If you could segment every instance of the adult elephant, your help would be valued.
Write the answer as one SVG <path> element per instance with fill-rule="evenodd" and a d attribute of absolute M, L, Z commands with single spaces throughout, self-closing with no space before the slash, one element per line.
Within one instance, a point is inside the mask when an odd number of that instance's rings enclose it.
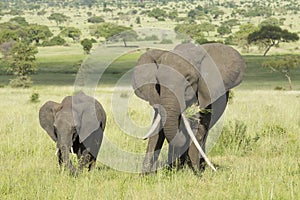
<path fill-rule="evenodd" d="M 72 152 L 76 154 L 80 164 L 78 169 L 82 170 L 85 165 L 91 170 L 95 163 L 101 144 L 106 123 L 106 114 L 100 103 L 95 99 L 86 95 L 82 92 L 80 92 L 73 96 L 66 96 L 61 103 L 50 101 L 46 102 L 40 109 L 39 114 L 39 119 L 41 127 L 47 132 L 54 142 L 56 142 L 58 159 L 60 166 L 64 165 L 71 170 L 72 174 L 77 173 L 77 169 L 72 164 L 70 160 L 69 153 Z"/>
<path fill-rule="evenodd" d="M 143 173 L 147 173 L 152 171 L 156 171 L 158 157 L 165 138 L 169 142 L 168 163 L 171 165 L 178 161 L 181 165 L 185 162 L 194 170 L 198 170 L 203 168 L 205 161 L 215 170 L 215 169 L 205 154 L 205 144 L 208 131 L 217 121 L 224 111 L 227 104 L 229 89 L 235 87 L 242 81 L 246 66 L 245 62 L 239 53 L 231 47 L 216 43 L 197 46 L 191 43 L 185 43 L 177 46 L 171 51 L 155 49 L 151 49 L 141 55 L 133 72 L 132 83 L 135 93 L 139 97 L 149 102 L 155 111 L 152 127 L 145 137 L 149 139 L 147 150 L 143 165 Z M 196 103 L 200 110 L 209 110 L 209 112 L 199 112 L 196 127 L 191 127 L 185 113 L 186 108 Z"/>

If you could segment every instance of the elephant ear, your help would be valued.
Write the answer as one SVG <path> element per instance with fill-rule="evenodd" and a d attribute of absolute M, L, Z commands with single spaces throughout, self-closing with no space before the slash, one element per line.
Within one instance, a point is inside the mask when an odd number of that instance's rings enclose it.
<path fill-rule="evenodd" d="M 239 52 L 232 48 L 232 47 L 220 44 L 215 43 L 213 44 L 206 44 L 199 46 L 206 50 L 206 54 L 201 63 L 199 70 L 201 75 L 198 87 L 199 92 L 198 96 L 200 107 L 203 108 L 214 102 L 220 97 L 225 94 L 228 90 L 240 84 L 243 78 L 246 68 L 245 62 Z"/>
<path fill-rule="evenodd" d="M 40 108 L 39 113 L 39 121 L 42 128 L 46 131 L 53 141 L 57 142 L 57 138 L 54 129 L 55 114 L 62 108 L 61 104 L 52 101 L 48 101 Z"/>
<path fill-rule="evenodd" d="M 102 134 L 105 128 L 106 120 L 106 116 L 105 112 L 100 103 L 93 98 L 86 95 L 82 93 L 79 94 L 73 97 L 73 106 L 72 106 L 74 118 L 80 141 L 81 142 L 82 142 L 87 139 L 90 135 L 96 131 L 99 131 L 99 134 Z M 87 100 L 83 102 L 82 100 Z"/>
<path fill-rule="evenodd" d="M 159 102 L 159 93 L 158 95 L 159 89 L 157 86 L 156 74 L 158 67 L 157 63 L 161 55 L 162 55 L 168 51 L 156 49 L 152 49 L 150 50 L 149 50 L 145 53 L 141 55 L 137 63 L 137 65 L 134 69 L 132 79 L 132 84 L 135 94 L 139 97 L 149 102 L 150 105 L 158 104 Z"/>

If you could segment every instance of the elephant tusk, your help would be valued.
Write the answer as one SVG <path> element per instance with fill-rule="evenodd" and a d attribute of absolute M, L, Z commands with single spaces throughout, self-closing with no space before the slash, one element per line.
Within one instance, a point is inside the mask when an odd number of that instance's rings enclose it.
<path fill-rule="evenodd" d="M 155 132 L 155 131 L 157 127 L 158 127 L 161 120 L 161 117 L 158 113 L 157 116 L 154 121 L 150 129 L 147 133 L 143 138 L 144 140 L 158 133 Z"/>
<path fill-rule="evenodd" d="M 71 149 L 71 153 L 74 154 L 74 151 L 72 146 Z"/>
<path fill-rule="evenodd" d="M 59 148 L 57 148 L 55 154 L 57 157 L 59 150 Z"/>
<path fill-rule="evenodd" d="M 194 134 L 186 117 L 183 113 L 182 115 L 182 118 L 185 125 L 188 133 L 190 136 L 196 147 L 199 151 L 201 155 L 210 167 L 215 171 L 217 170 L 215 168 L 208 158 L 201 147 Z"/>

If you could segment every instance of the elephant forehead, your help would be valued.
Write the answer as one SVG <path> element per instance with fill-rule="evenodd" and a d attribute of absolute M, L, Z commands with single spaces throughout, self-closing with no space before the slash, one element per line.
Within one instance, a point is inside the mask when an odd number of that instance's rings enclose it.
<path fill-rule="evenodd" d="M 167 54 L 162 55 L 162 56 L 159 62 L 160 62 L 159 67 L 157 74 L 161 75 L 160 74 L 164 71 L 165 75 L 170 77 L 171 79 L 173 75 L 174 76 L 178 78 L 179 78 L 179 76 L 187 77 L 188 76 L 198 76 L 196 75 L 200 72 L 199 71 L 196 66 L 183 57 L 178 55 L 173 52 L 170 52 Z M 170 69 L 165 69 L 168 67 Z"/>
<path fill-rule="evenodd" d="M 157 82 L 156 79 L 155 74 L 156 76 L 157 66 L 153 63 L 145 63 L 147 64 L 142 64 L 135 67 L 134 70 L 132 80 L 133 85 L 134 89 L 135 89 L 147 84 L 154 84 Z"/>
<path fill-rule="evenodd" d="M 180 66 L 177 63 L 175 66 L 175 64 L 171 66 L 167 64 L 159 64 L 159 67 L 156 73 L 156 77 L 157 77 L 160 83 L 163 82 L 184 81 L 185 79 L 185 77 L 183 73 L 177 68 L 175 68 Z M 183 71 L 185 71 L 184 69 Z"/>
<path fill-rule="evenodd" d="M 62 111 L 57 112 L 55 120 L 54 126 L 66 126 L 71 127 L 75 126 L 75 122 L 73 114 L 71 111 L 66 111 L 62 110 Z"/>
<path fill-rule="evenodd" d="M 197 69 L 199 69 L 202 62 L 207 53 L 205 49 L 200 46 L 197 46 L 191 43 L 184 43 L 186 44 L 181 44 L 176 46 L 171 52 L 172 53 L 177 56 L 194 66 Z"/>

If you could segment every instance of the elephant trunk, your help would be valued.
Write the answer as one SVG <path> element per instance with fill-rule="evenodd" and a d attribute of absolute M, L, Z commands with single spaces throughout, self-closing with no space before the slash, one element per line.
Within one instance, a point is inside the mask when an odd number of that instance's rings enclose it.
<path fill-rule="evenodd" d="M 161 95 L 161 104 L 162 108 L 164 108 L 163 112 L 161 112 L 162 119 L 164 122 L 163 128 L 164 134 L 169 144 L 168 161 L 169 165 L 173 166 L 174 165 L 180 164 L 181 165 L 184 160 L 181 160 L 181 157 L 185 152 L 189 145 L 188 140 L 185 135 L 179 133 L 179 125 L 181 118 L 181 107 L 179 101 L 180 101 L 172 91 L 168 89 L 163 89 Z M 176 162 L 179 161 L 179 163 Z"/>
<path fill-rule="evenodd" d="M 70 159 L 69 152 L 70 152 L 70 148 L 66 145 L 62 145 L 64 146 L 61 146 L 60 150 L 61 150 L 62 157 L 62 161 L 65 167 L 69 169 L 70 169 L 73 174 L 77 171 L 76 170 L 72 163 Z"/>
<path fill-rule="evenodd" d="M 168 89 L 164 87 L 161 90 L 161 105 L 162 107 L 159 112 L 162 118 L 163 123 L 164 121 L 164 125 L 163 127 L 166 138 L 170 144 L 171 140 L 172 141 L 176 134 L 178 130 L 179 124 L 179 119 L 181 112 L 180 105 L 178 100 L 175 94 Z"/>

